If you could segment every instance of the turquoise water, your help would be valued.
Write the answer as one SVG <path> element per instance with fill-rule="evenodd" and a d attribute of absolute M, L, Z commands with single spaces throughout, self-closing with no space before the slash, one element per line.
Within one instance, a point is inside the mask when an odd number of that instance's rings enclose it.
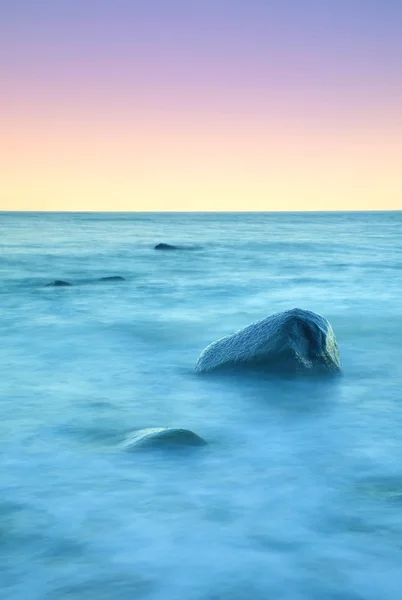
<path fill-rule="evenodd" d="M 141 600 L 394 600 L 400 597 L 402 549 L 402 213 L 217 214 L 78 214 L 0 213 L 0 392 L 2 412 L 0 423 L 0 597 L 9 600 Z M 194 367 L 201 350 L 213 340 L 273 313 L 296 307 L 317 311 L 331 322 L 339 344 L 345 375 L 337 381 L 275 381 L 267 377 L 195 376 Z M 190 428 L 210 443 L 188 454 L 128 454 L 121 451 L 121 441 L 137 428 L 164 426 Z M 152 248 L 161 241 L 186 247 L 178 252 L 157 252 Z M 56 278 L 75 284 L 65 288 L 45 287 Z M 98 282 L 100 276 L 122 275 L 126 281 Z"/>

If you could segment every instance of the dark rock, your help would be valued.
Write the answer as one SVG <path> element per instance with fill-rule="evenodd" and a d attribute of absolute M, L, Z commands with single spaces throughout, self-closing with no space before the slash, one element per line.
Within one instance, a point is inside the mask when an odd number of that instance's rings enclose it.
<path fill-rule="evenodd" d="M 305 373 L 337 373 L 341 371 L 340 357 L 337 342 L 330 323 L 323 317 L 308 310 L 296 309 L 272 315 L 263 320 L 250 325 L 209 345 L 201 354 L 196 365 L 196 372 L 203 373 L 224 369 L 233 370 L 245 369 L 260 370 L 282 373 L 298 374 Z"/>
<path fill-rule="evenodd" d="M 132 451 L 139 449 L 150 448 L 175 448 L 201 446 L 207 445 L 204 440 L 190 430 L 173 428 L 149 428 L 137 431 L 124 442 L 123 446 L 125 450 Z"/>
<path fill-rule="evenodd" d="M 68 282 L 61 280 L 55 280 L 55 281 L 46 285 L 46 287 L 64 287 L 71 286 L 72 284 Z"/>
<path fill-rule="evenodd" d="M 176 246 L 164 243 L 160 243 L 156 245 L 154 249 L 157 250 L 175 250 L 179 248 Z"/>
<path fill-rule="evenodd" d="M 121 276 L 106 276 L 108 277 L 103 277 L 98 280 L 100 281 L 125 281 L 125 278 Z"/>

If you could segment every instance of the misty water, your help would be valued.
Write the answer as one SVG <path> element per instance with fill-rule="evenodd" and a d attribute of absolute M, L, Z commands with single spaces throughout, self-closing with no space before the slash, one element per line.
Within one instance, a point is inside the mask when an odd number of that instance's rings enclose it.
<path fill-rule="evenodd" d="M 397 600 L 402 582 L 402 213 L 270 214 L 0 214 L 0 398 L 0 597 L 9 600 Z M 205 345 L 260 318 L 297 306 L 324 315 L 332 325 L 339 344 L 344 373 L 338 380 L 298 380 L 236 375 L 199 376 L 193 368 Z M 191 451 L 126 453 L 120 445 L 136 429 L 167 426 L 189 428 L 209 443 Z M 154 251 L 155 244 L 164 242 L 183 246 L 177 251 Z M 46 287 L 56 279 L 71 282 L 72 287 Z M 122 275 L 124 281 L 98 281 L 100 277 Z"/>

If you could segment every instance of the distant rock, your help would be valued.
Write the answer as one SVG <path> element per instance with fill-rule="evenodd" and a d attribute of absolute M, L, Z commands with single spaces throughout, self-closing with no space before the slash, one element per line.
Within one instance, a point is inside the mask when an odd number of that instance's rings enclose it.
<path fill-rule="evenodd" d="M 98 280 L 100 281 L 125 281 L 125 278 L 121 276 L 106 276 L 108 277 L 103 277 Z"/>
<path fill-rule="evenodd" d="M 153 248 L 156 250 L 175 250 L 180 249 L 176 246 L 164 243 L 159 243 Z"/>
<path fill-rule="evenodd" d="M 46 285 L 46 287 L 64 287 L 71 286 L 72 284 L 68 282 L 61 280 L 55 280 L 55 281 Z"/>
<path fill-rule="evenodd" d="M 196 372 L 203 373 L 226 369 L 231 370 L 249 369 L 291 374 L 312 373 L 336 373 L 342 370 L 337 342 L 330 324 L 324 317 L 309 311 L 296 308 L 282 313 L 275 314 L 248 326 L 209 345 L 201 354 L 196 365 Z"/>
<path fill-rule="evenodd" d="M 190 430 L 173 428 L 148 428 L 137 431 L 124 442 L 123 447 L 125 450 L 132 451 L 139 449 L 150 448 L 175 448 L 203 446 L 208 443 Z"/>

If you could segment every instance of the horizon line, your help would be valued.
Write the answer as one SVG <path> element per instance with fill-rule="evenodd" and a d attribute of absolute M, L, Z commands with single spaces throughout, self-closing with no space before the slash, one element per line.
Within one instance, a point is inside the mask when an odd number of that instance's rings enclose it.
<path fill-rule="evenodd" d="M 335 210 L 312 210 L 308 209 L 304 210 L 233 210 L 210 211 L 196 210 L 168 210 L 133 210 L 129 211 L 117 210 L 37 210 L 0 210 L 0 214 L 92 214 L 298 214 L 311 213 L 318 214 L 329 213 L 333 214 L 340 213 L 396 213 L 402 212 L 402 209 L 369 209 L 343 210 L 339 209 Z"/>

